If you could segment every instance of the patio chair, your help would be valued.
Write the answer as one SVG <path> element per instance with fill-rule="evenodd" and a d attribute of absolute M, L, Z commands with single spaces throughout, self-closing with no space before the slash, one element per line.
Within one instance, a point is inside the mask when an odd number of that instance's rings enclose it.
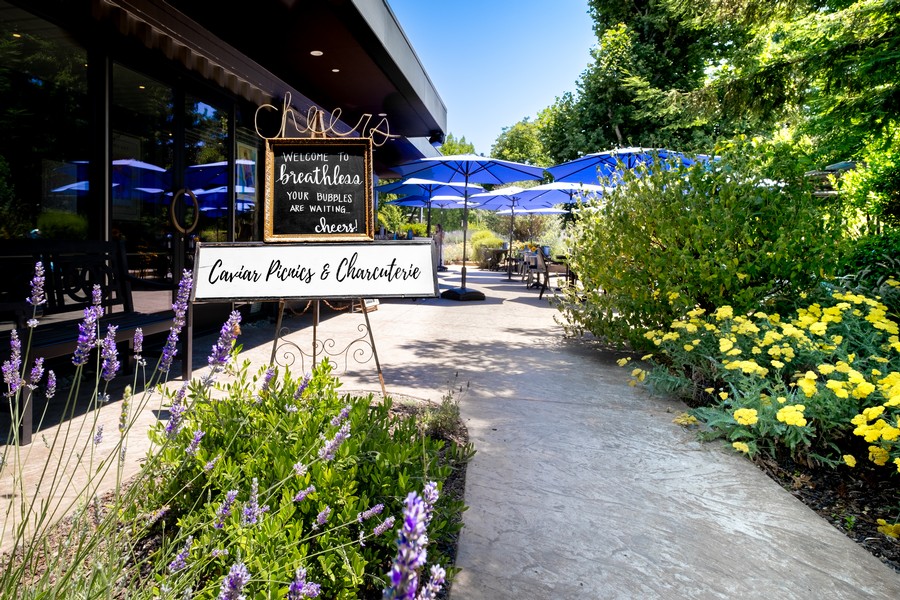
<path fill-rule="evenodd" d="M 557 288 L 559 281 L 559 276 L 566 276 L 566 269 L 565 265 L 553 262 L 546 258 L 542 252 L 536 252 L 536 275 L 537 279 L 536 284 L 541 287 L 539 298 L 542 298 L 543 294 L 550 286 L 550 278 L 551 274 L 555 275 L 557 280 Z"/>

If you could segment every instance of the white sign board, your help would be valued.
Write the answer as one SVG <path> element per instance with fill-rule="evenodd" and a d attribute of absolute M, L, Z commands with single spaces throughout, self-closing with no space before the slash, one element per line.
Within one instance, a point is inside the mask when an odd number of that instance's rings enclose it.
<path fill-rule="evenodd" d="M 435 269 L 436 247 L 429 241 L 374 241 L 358 243 L 265 244 L 257 242 L 246 243 L 198 244 L 195 253 L 193 300 L 200 301 L 302 299 L 333 299 L 411 297 L 434 297 L 439 294 Z"/>

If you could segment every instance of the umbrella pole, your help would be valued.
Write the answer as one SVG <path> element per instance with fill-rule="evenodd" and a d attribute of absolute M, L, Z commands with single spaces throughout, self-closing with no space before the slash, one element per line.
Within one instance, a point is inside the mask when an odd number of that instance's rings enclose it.
<path fill-rule="evenodd" d="M 466 187 L 464 191 L 463 237 L 463 255 L 461 275 L 461 289 L 466 290 L 466 278 L 467 246 L 467 235 L 468 213 L 468 173 L 466 173 L 465 178 Z"/>
<path fill-rule="evenodd" d="M 514 220 L 515 216 L 514 209 L 514 202 L 511 206 L 511 219 L 509 233 L 509 246 L 507 252 L 507 261 L 508 281 L 512 280 L 512 258 L 514 229 Z"/>

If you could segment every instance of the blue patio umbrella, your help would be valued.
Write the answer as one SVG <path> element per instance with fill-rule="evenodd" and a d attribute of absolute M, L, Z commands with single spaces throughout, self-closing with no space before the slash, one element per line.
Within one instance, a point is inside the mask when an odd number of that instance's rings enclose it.
<path fill-rule="evenodd" d="M 408 207 L 432 207 L 442 209 L 461 209 L 465 207 L 462 196 L 445 196 L 444 195 L 431 197 L 421 196 L 410 196 L 401 198 L 387 202 L 384 204 Z M 475 203 L 469 202 L 469 207 L 474 207 Z"/>
<path fill-rule="evenodd" d="M 576 182 L 596 184 L 602 179 L 616 180 L 621 177 L 620 168 L 632 169 L 640 165 L 652 165 L 657 158 L 664 166 L 671 161 L 678 162 L 685 166 L 689 166 L 697 160 L 709 160 L 702 155 L 692 158 L 680 152 L 664 149 L 642 148 L 633 147 L 588 154 L 577 159 L 547 168 L 547 172 L 551 174 L 556 182 Z"/>
<path fill-rule="evenodd" d="M 508 210 L 511 217 L 509 232 L 509 249 L 512 250 L 515 215 L 526 209 L 551 208 L 554 203 L 551 198 L 545 198 L 546 194 L 539 194 L 530 193 L 531 188 L 522 188 L 518 186 L 509 186 L 473 195 L 472 200 L 478 202 L 478 208 L 497 211 L 502 210 Z M 507 261 L 508 280 L 512 279 L 511 261 Z"/>
<path fill-rule="evenodd" d="M 427 202 L 421 206 L 427 209 L 427 220 L 426 235 L 431 236 L 431 206 L 427 199 L 441 195 L 446 196 L 463 196 L 466 191 L 473 193 L 483 191 L 483 187 L 477 184 L 455 183 L 447 183 L 414 177 L 410 177 L 398 181 L 378 186 L 374 189 L 381 193 L 391 193 L 401 195 L 410 195 L 425 198 Z"/>
<path fill-rule="evenodd" d="M 434 157 L 427 157 L 395 168 L 403 177 L 414 176 L 448 183 L 461 182 L 465 184 L 476 183 L 498 185 L 520 181 L 543 179 L 543 168 L 471 154 L 462 154 Z M 463 262 L 460 288 L 447 289 L 440 295 L 444 298 L 458 300 L 481 300 L 485 298 L 483 292 L 466 288 L 466 278 L 468 203 L 469 194 L 467 188 L 463 196 Z"/>

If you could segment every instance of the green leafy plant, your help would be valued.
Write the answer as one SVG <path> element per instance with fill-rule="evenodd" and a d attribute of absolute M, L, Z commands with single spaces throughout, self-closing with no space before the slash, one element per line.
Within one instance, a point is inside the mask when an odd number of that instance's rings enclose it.
<path fill-rule="evenodd" d="M 573 231 L 569 261 L 582 285 L 569 289 L 559 305 L 564 323 L 571 333 L 588 331 L 615 344 L 646 347 L 641 335 L 646 329 L 660 327 L 685 310 L 697 306 L 709 310 L 728 303 L 738 311 L 752 310 L 764 304 L 793 298 L 832 272 L 836 260 L 835 241 L 841 237 L 839 208 L 812 195 L 798 163 L 783 148 L 745 142 L 722 149 L 721 159 L 688 167 L 652 165 L 643 170 L 624 170 L 623 181 L 587 210 L 582 210 Z"/>
<path fill-rule="evenodd" d="M 13 515 L 15 542 L 0 572 L 0 597 L 171 597 L 216 598 L 227 589 L 233 596 L 280 597 L 306 589 L 330 598 L 376 598 L 406 589 L 385 578 L 402 546 L 435 566 L 427 586 L 433 592 L 454 575 L 446 550 L 461 527 L 462 500 L 438 494 L 447 477 L 471 456 L 471 447 L 456 447 L 426 434 L 414 415 L 403 417 L 393 411 L 391 398 L 375 404 L 370 396 L 341 396 L 329 362 L 322 361 L 310 376 L 298 377 L 268 365 L 251 374 L 250 361 L 239 362 L 240 346 L 235 345 L 241 315 L 233 311 L 212 351 L 208 374 L 178 386 L 165 385 L 190 292 L 190 273 L 185 272 L 179 289 L 175 323 L 158 365 L 140 395 L 129 386 L 122 401 L 120 428 L 111 453 L 95 453 L 104 435 L 95 413 L 119 367 L 114 346 L 98 332 L 99 300 L 81 325 L 71 403 L 78 394 L 84 365 L 96 360 L 97 377 L 85 429 L 72 429 L 73 419 L 57 428 L 52 444 L 71 435 L 80 441 L 72 454 L 50 454 L 39 487 L 52 501 L 21 503 L 21 514 Z M 121 480 L 121 465 L 136 414 L 157 394 L 169 417 L 150 432 L 153 444 L 137 476 L 126 482 Z M 24 391 L 40 386 L 44 374 L 38 363 L 29 371 L 27 346 L 14 340 L 11 357 L 2 366 L 13 407 Z M 28 456 L 18 444 L 19 413 L 13 410 L 12 442 L 5 448 L 0 469 L 11 470 L 13 487 L 26 498 L 24 465 Z M 89 482 L 75 492 L 76 502 L 56 498 L 56 491 L 72 484 L 71 471 L 86 471 Z M 115 489 L 101 497 L 103 476 L 112 469 L 117 474 Z M 55 518 L 70 512 L 69 526 L 58 536 L 51 526 Z M 405 528 L 412 518 L 428 528 L 427 538 Z M 394 544 L 395 521 L 402 513 L 405 521 Z M 36 292 L 31 295 L 35 311 L 42 301 Z"/>

